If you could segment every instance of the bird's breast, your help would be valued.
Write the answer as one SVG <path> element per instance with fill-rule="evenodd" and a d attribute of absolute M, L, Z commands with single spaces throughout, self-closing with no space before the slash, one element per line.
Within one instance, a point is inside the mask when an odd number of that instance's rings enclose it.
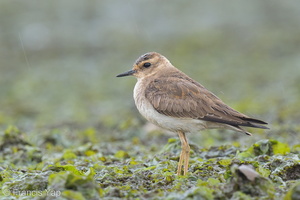
<path fill-rule="evenodd" d="M 142 116 L 152 123 L 160 127 L 174 132 L 178 131 L 191 132 L 195 132 L 201 130 L 206 129 L 206 122 L 200 120 L 188 118 L 179 118 L 168 116 L 167 116 L 156 111 L 145 95 L 145 91 L 146 83 L 144 86 L 144 83 L 140 80 L 139 79 L 134 88 L 134 100 L 137 108 Z"/>
<path fill-rule="evenodd" d="M 134 98 L 135 104 L 137 108 L 141 114 L 142 115 L 148 120 L 152 122 L 153 121 L 155 117 L 152 114 L 152 110 L 154 110 L 153 106 L 150 103 L 147 99 L 145 95 L 145 90 L 146 85 L 144 85 L 142 80 L 138 80 L 134 88 Z"/>

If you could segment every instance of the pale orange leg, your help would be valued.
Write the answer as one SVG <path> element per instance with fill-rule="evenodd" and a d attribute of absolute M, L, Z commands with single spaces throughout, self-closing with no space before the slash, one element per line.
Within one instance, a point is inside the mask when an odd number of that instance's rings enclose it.
<path fill-rule="evenodd" d="M 182 167 L 183 164 L 183 175 L 185 175 L 187 174 L 189 161 L 190 147 L 188 143 L 187 139 L 184 132 L 179 131 L 178 134 L 181 141 L 182 151 L 181 150 L 178 166 L 177 171 L 177 175 L 181 175 Z"/>
<path fill-rule="evenodd" d="M 178 165 L 177 171 L 177 175 L 181 175 L 182 168 L 183 162 L 183 149 L 180 154 Z"/>

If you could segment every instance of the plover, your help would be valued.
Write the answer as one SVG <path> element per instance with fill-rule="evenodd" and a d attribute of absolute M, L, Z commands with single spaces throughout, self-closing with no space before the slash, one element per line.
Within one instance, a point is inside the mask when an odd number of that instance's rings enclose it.
<path fill-rule="evenodd" d="M 183 175 L 187 175 L 190 149 L 185 133 L 200 131 L 206 129 L 229 129 L 249 135 L 252 135 L 241 127 L 249 127 L 269 129 L 265 126 L 266 122 L 257 119 L 251 118 L 235 110 L 227 105 L 219 98 L 199 83 L 188 76 L 173 66 L 167 58 L 156 52 L 149 52 L 139 57 L 136 61 L 132 70 L 117 75 L 117 77 L 122 77 L 132 75 L 137 78 L 137 82 L 134 88 L 134 99 L 136 106 L 139 111 L 147 120 L 160 127 L 177 133 L 181 141 L 182 150 L 179 159 L 177 174 L 181 175 L 183 170 Z"/>

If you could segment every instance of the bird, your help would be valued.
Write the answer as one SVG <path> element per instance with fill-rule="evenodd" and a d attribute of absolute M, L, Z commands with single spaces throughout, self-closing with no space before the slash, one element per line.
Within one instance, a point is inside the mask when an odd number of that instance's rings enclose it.
<path fill-rule="evenodd" d="M 243 133 L 250 136 L 252 134 L 241 127 L 250 127 L 264 129 L 270 129 L 266 126 L 268 123 L 258 119 L 252 118 L 235 110 L 226 104 L 219 98 L 199 83 L 172 65 L 170 61 L 164 56 L 156 52 L 149 52 L 139 57 L 134 64 L 132 69 L 126 72 L 117 75 L 117 77 L 133 76 L 138 79 L 134 88 L 133 95 L 136 106 L 142 116 L 152 123 L 164 129 L 177 133 L 181 142 L 181 152 L 179 158 L 177 169 L 177 175 L 187 175 L 190 152 L 190 147 L 185 133 L 198 132 L 207 129 L 228 129 Z"/>

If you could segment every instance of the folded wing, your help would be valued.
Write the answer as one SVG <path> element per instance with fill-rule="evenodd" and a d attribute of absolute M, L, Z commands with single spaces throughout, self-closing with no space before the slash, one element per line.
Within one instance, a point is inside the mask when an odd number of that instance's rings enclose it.
<path fill-rule="evenodd" d="M 167 77 L 161 77 L 150 82 L 147 87 L 145 93 L 146 97 L 156 110 L 158 112 L 165 115 L 174 117 L 199 119 L 212 122 L 227 124 L 242 130 L 239 126 L 253 127 L 258 128 L 268 129 L 267 127 L 259 124 L 267 124 L 266 122 L 256 119 L 251 118 L 235 110 L 228 106 L 220 99 L 197 82 L 187 77 L 169 76 Z"/>

